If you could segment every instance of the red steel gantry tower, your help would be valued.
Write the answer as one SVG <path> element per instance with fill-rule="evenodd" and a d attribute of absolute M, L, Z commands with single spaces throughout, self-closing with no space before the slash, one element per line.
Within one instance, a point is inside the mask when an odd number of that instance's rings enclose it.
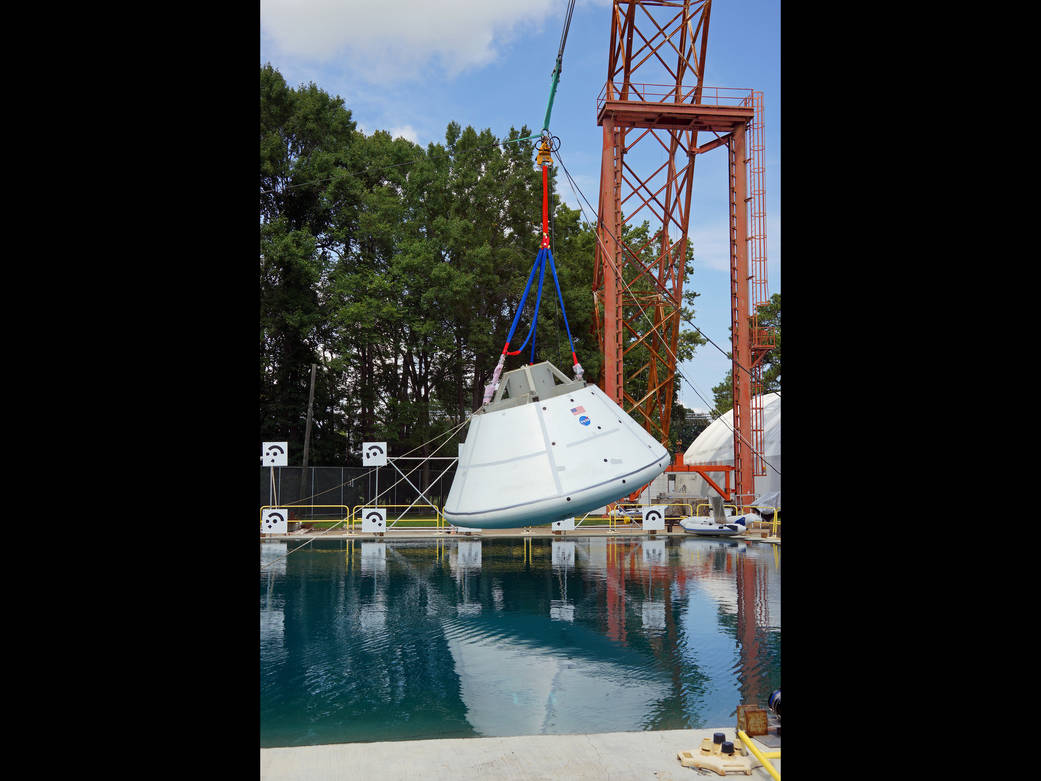
<path fill-rule="evenodd" d="M 755 474 L 765 474 L 765 461 L 752 455 L 763 451 L 760 361 L 770 347 L 770 335 L 758 327 L 756 311 L 766 300 L 765 214 L 762 181 L 762 94 L 751 90 L 704 87 L 703 82 L 711 0 L 613 0 L 607 81 L 597 100 L 598 124 L 604 128 L 593 288 L 595 321 L 603 362 L 599 383 L 604 391 L 667 447 L 673 402 L 695 156 L 724 145 L 728 149 L 730 177 L 731 301 L 736 495 L 752 495 Z M 626 230 L 647 221 L 651 232 L 641 241 Z M 749 203 L 752 202 L 753 233 L 749 232 Z M 699 133 L 712 136 L 699 146 Z M 749 239 L 753 261 L 749 272 Z M 635 397 L 627 388 L 639 388 Z"/>

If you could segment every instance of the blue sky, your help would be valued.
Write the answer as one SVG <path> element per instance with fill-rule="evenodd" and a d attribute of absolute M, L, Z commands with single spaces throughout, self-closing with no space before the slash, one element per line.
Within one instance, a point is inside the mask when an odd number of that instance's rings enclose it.
<path fill-rule="evenodd" d="M 419 143 L 442 142 L 450 120 L 501 136 L 525 124 L 536 133 L 542 126 L 567 5 L 567 0 L 436 0 L 261 0 L 261 64 L 269 62 L 294 86 L 314 82 L 326 92 L 342 97 L 361 131 L 386 130 Z M 780 0 L 715 0 L 711 11 L 705 77 L 706 86 L 762 90 L 765 108 L 768 287 L 771 294 L 781 292 L 780 279 Z M 549 127 L 561 140 L 560 156 L 590 204 L 597 207 L 603 130 L 596 124 L 596 99 L 606 79 L 611 0 L 577 0 L 564 52 L 563 67 Z M 696 299 L 694 324 L 722 349 L 729 350 L 729 257 L 727 163 L 725 147 L 698 156 L 695 168 L 690 236 L 694 249 L 694 273 L 684 284 L 702 294 Z M 721 382 L 731 364 L 712 345 L 704 345 L 693 360 L 682 365 L 681 403 L 690 408 L 707 408 L 713 386 Z M 587 220 L 596 218 L 572 191 L 562 172 L 558 172 L 557 192 L 571 208 L 584 207 Z"/>

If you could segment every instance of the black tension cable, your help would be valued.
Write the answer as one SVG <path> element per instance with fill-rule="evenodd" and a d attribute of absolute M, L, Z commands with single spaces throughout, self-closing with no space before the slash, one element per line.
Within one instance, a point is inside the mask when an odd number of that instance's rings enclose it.
<path fill-rule="evenodd" d="M 551 90 L 543 125 L 542 132 L 545 136 L 549 131 L 550 117 L 557 87 L 562 69 L 562 59 L 567 36 L 574 7 L 574 0 L 570 0 L 562 33 L 556 61 L 552 76 Z"/>

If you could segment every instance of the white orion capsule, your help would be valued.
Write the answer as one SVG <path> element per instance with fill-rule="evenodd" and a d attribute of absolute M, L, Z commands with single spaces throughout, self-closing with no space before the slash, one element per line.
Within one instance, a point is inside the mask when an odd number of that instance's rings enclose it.
<path fill-rule="evenodd" d="M 472 416 L 465 442 L 460 446 L 457 470 L 442 514 L 453 525 L 487 529 L 510 528 L 545 524 L 585 514 L 632 493 L 663 472 L 669 464 L 668 451 L 628 415 L 597 386 L 580 380 L 571 380 L 547 361 L 505 373 L 493 400 Z"/>

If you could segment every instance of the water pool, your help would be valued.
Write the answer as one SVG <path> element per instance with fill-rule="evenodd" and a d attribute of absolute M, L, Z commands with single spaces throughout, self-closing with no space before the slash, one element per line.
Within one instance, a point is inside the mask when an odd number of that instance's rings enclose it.
<path fill-rule="evenodd" d="M 780 547 L 773 544 L 691 538 L 616 537 L 496 538 L 365 542 L 357 540 L 316 541 L 286 556 L 286 543 L 261 543 L 260 598 L 261 747 L 370 741 L 700 728 L 733 725 L 739 703 L 765 704 L 770 691 L 780 687 Z"/>

